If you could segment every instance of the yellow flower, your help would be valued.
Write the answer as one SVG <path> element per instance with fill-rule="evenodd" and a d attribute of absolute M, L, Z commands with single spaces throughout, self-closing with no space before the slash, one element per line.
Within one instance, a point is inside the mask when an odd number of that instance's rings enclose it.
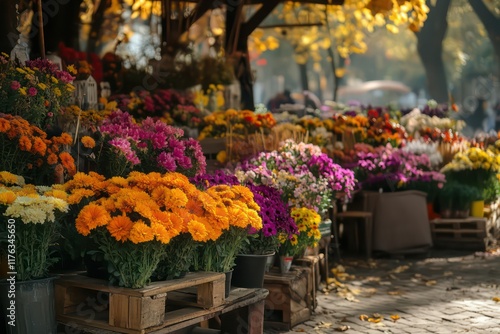
<path fill-rule="evenodd" d="M 74 65 L 72 64 L 68 66 L 67 65 L 67 70 L 69 73 L 74 75 L 77 74 L 77 71 Z"/>
<path fill-rule="evenodd" d="M 26 97 L 27 93 L 26 88 L 24 87 L 20 88 L 19 87 L 19 91 L 21 95 L 25 95 Z"/>
<path fill-rule="evenodd" d="M 43 83 L 38 83 L 38 85 L 37 86 L 42 90 L 44 90 L 48 87 Z"/>
<path fill-rule="evenodd" d="M 0 190 L 0 204 L 6 205 L 11 204 L 14 202 L 17 197 L 15 193 L 10 190 L 8 190 L 3 192 L 2 193 L 0 188 Z"/>
<path fill-rule="evenodd" d="M 54 94 L 58 97 L 60 97 L 62 94 L 60 89 L 56 87 L 55 89 L 54 87 Z"/>

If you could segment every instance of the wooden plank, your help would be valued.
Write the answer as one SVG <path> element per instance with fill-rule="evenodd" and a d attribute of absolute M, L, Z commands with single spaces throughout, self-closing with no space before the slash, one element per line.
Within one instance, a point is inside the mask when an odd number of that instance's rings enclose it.
<path fill-rule="evenodd" d="M 197 301 L 199 305 L 203 307 L 208 308 L 221 305 L 224 301 L 225 291 L 225 276 L 223 273 L 220 279 L 203 284 L 197 286 Z"/>
<path fill-rule="evenodd" d="M 190 287 L 220 279 L 225 279 L 225 275 L 223 273 L 201 272 L 197 272 L 195 273 L 189 273 L 182 279 L 167 281 L 163 281 L 153 282 L 144 288 L 138 289 L 132 289 L 114 286 L 105 280 L 97 279 L 81 275 L 65 276 L 55 282 L 64 286 L 71 286 L 112 293 L 117 293 L 126 294 L 132 296 L 149 296 Z"/>
<path fill-rule="evenodd" d="M 69 315 L 57 315 L 56 320 L 64 324 L 76 324 L 80 325 L 85 328 L 97 328 L 106 330 L 111 331 L 127 334 L 142 334 L 147 333 L 143 330 L 138 330 L 122 328 L 117 328 L 108 324 L 107 320 L 94 319 L 90 321 L 86 318 L 82 318 L 81 316 Z"/>
<path fill-rule="evenodd" d="M 109 299 L 110 303 L 109 310 L 109 325 L 116 327 L 125 328 L 131 328 L 128 321 L 129 319 L 129 296 L 115 293 L 110 293 Z"/>

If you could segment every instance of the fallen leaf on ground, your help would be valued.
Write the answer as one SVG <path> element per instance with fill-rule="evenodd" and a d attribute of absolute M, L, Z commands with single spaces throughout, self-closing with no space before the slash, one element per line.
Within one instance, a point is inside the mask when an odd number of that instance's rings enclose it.
<path fill-rule="evenodd" d="M 335 328 L 335 331 L 342 332 L 344 332 L 350 329 L 350 326 L 346 325 L 342 325 L 342 326 Z"/>
<path fill-rule="evenodd" d="M 368 322 L 374 323 L 378 323 L 382 321 L 382 318 L 370 318 L 369 317 Z"/>
<path fill-rule="evenodd" d="M 413 275 L 415 276 L 413 277 L 417 278 L 421 278 L 423 276 L 421 274 L 417 273 Z"/>
<path fill-rule="evenodd" d="M 449 271 L 445 272 L 444 272 L 443 276 L 446 277 L 454 275 L 453 274 L 453 272 Z"/>
<path fill-rule="evenodd" d="M 404 265 L 400 266 L 391 271 L 391 273 L 401 273 L 409 269 L 409 266 L 407 265 Z"/>
<path fill-rule="evenodd" d="M 298 328 L 293 330 L 295 331 L 293 332 L 306 332 L 306 330 L 302 328 Z"/>
<path fill-rule="evenodd" d="M 395 322 L 400 319 L 400 316 L 396 314 L 392 315 L 390 317 L 393 321 L 394 322 Z"/>
<path fill-rule="evenodd" d="M 314 329 L 326 328 L 330 328 L 333 324 L 329 322 L 327 322 L 321 321 Z"/>
<path fill-rule="evenodd" d="M 426 282 L 425 285 L 428 286 L 432 286 L 437 284 L 437 281 L 433 280 L 430 280 Z"/>
<path fill-rule="evenodd" d="M 493 297 L 492 300 L 496 302 L 500 302 L 500 297 Z"/>
<path fill-rule="evenodd" d="M 362 321 L 367 321 L 369 317 L 367 316 L 369 315 L 363 314 L 359 316 L 359 319 Z"/>
<path fill-rule="evenodd" d="M 394 291 L 389 291 L 387 292 L 388 294 L 393 296 L 397 296 L 401 295 L 401 291 L 396 290 Z"/>

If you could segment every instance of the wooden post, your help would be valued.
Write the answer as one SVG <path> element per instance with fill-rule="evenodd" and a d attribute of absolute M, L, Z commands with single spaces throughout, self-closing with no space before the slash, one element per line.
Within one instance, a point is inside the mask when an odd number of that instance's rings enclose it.
<path fill-rule="evenodd" d="M 43 59 L 45 59 L 45 50 L 44 29 L 43 15 L 42 6 L 42 0 L 37 0 L 38 13 L 39 33 L 40 51 L 42 60 Z"/>

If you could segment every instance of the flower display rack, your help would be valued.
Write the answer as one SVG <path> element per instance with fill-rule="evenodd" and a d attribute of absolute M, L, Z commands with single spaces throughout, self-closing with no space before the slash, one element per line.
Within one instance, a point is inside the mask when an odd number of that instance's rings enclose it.
<path fill-rule="evenodd" d="M 467 218 L 461 219 L 456 218 L 445 219 L 443 218 L 435 219 L 430 222 L 433 241 L 435 246 L 446 248 L 468 249 L 479 250 L 485 250 L 487 245 L 487 218 L 471 217 Z"/>
<path fill-rule="evenodd" d="M 219 166 L 217 159 L 217 154 L 222 151 L 226 150 L 226 138 L 206 138 L 199 142 L 206 160 L 207 165 L 206 167 L 207 171 L 212 171 L 216 170 Z"/>
<path fill-rule="evenodd" d="M 184 278 L 174 280 L 154 282 L 142 289 L 131 289 L 114 286 L 104 280 L 92 278 L 82 275 L 65 275 L 55 281 L 56 316 L 58 321 L 62 323 L 72 323 L 125 333 L 149 333 L 184 320 L 202 315 L 223 305 L 225 290 L 225 275 L 220 273 L 199 272 L 187 274 Z"/>
<path fill-rule="evenodd" d="M 500 200 L 497 200 L 489 204 L 485 205 L 484 210 L 484 216 L 487 220 L 486 224 L 487 236 L 487 246 L 497 246 L 498 242 L 500 239 Z"/>
<path fill-rule="evenodd" d="M 289 330 L 294 326 L 310 319 L 313 300 L 312 296 L 314 284 L 311 280 L 311 269 L 308 267 L 296 266 L 292 266 L 289 272 L 281 274 L 277 268 L 272 268 L 270 272 L 265 275 L 264 280 L 264 288 L 268 290 L 269 294 L 265 301 L 265 311 L 264 326 L 267 327 Z"/>

